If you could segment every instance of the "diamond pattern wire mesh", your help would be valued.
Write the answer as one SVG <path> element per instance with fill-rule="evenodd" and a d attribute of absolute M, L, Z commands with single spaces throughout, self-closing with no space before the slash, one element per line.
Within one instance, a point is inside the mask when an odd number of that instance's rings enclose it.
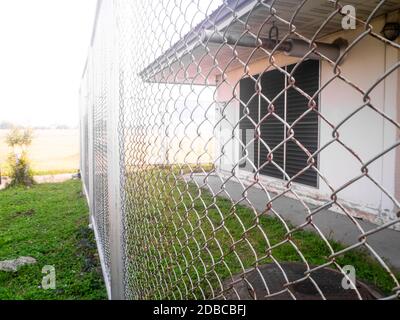
<path fill-rule="evenodd" d="M 110 88 L 110 82 L 108 74 L 110 66 L 110 57 L 107 33 L 103 31 L 99 33 L 93 44 L 93 63 L 90 67 L 96 75 L 89 85 L 91 89 L 93 108 L 92 112 L 93 124 L 93 143 L 92 147 L 93 157 L 93 187 L 94 191 L 93 196 L 93 220 L 98 236 L 98 245 L 102 256 L 105 281 L 109 283 L 111 277 L 110 272 L 111 265 L 110 244 L 110 221 L 109 212 L 108 157 L 108 141 L 107 137 L 108 115 L 108 111 L 111 96 L 109 92 Z M 107 26 L 100 26 L 100 32 Z"/>
<path fill-rule="evenodd" d="M 81 159 L 81 163 L 80 165 L 82 178 L 84 185 L 85 192 L 90 189 L 89 184 L 89 158 L 88 160 L 89 152 L 89 123 L 88 112 L 89 98 L 87 90 L 88 87 L 86 78 L 83 79 L 83 84 L 80 91 L 80 108 L 81 106 L 80 115 L 81 119 L 80 120 L 80 124 L 81 154 L 82 154 Z"/>
<path fill-rule="evenodd" d="M 400 6 L 392 1 L 243 1 L 239 0 L 213 1 L 177 0 L 140 1 L 115 0 L 112 15 L 116 26 L 114 31 L 102 27 L 102 18 L 97 23 L 96 39 L 108 32 L 116 34 L 118 58 L 118 92 L 110 92 L 110 85 L 104 75 L 104 60 L 94 58 L 94 67 L 88 76 L 94 80 L 93 129 L 95 219 L 100 236 L 100 250 L 106 253 L 107 268 L 118 261 L 110 261 L 107 165 L 107 148 L 118 148 L 107 143 L 107 106 L 119 110 L 118 124 L 122 226 L 123 282 L 125 297 L 129 299 L 247 299 L 282 298 L 299 299 L 303 284 L 316 298 L 325 299 L 332 297 L 321 272 L 333 270 L 351 284 L 353 280 L 346 271 L 346 265 L 353 265 L 359 282 L 353 290 L 353 298 L 364 299 L 365 283 L 371 284 L 378 298 L 395 299 L 400 297 L 398 232 L 400 228 L 399 201 L 399 129 L 399 42 L 387 40 L 380 32 L 388 13 L 395 16 Z M 345 31 L 341 28 L 342 6 L 349 3 L 357 7 L 357 29 Z M 310 92 L 303 83 L 312 76 L 303 68 L 311 61 L 317 61 L 318 88 Z M 333 60 L 321 43 L 331 43 L 340 36 L 348 42 Z M 282 81 L 280 90 L 270 90 L 277 81 L 267 85 L 266 79 L 273 74 Z M 93 47 L 94 56 L 105 53 L 108 43 Z M 106 101 L 108 95 L 118 95 L 119 106 Z M 249 83 L 250 96 L 245 100 L 243 84 Z M 306 131 L 312 122 L 318 132 Z M 282 128 L 282 135 L 275 136 L 274 128 Z M 307 186 L 306 176 L 316 182 Z M 368 135 L 377 128 L 380 136 Z"/>

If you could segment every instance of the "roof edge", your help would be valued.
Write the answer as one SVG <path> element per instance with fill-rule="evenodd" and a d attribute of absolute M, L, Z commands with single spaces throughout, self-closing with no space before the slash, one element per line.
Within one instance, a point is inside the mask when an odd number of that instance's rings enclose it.
<path fill-rule="evenodd" d="M 202 30 L 206 30 L 223 23 L 226 20 L 232 17 L 232 11 L 237 11 L 241 10 L 248 5 L 252 3 L 258 4 L 259 0 L 228 0 L 221 5 L 195 27 L 191 30 L 183 37 L 153 61 L 140 72 L 139 75 L 142 76 L 146 73 L 155 65 L 159 64 L 169 56 L 172 54 L 175 55 L 176 53 L 180 54 L 188 47 L 195 46 L 198 41 L 199 43 L 199 37 L 202 31 Z"/>

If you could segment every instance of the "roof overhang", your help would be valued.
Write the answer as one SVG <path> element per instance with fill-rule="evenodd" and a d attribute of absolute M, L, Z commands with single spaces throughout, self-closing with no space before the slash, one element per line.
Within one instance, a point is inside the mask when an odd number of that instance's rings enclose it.
<path fill-rule="evenodd" d="M 289 33 L 289 21 L 293 20 L 296 31 L 290 35 L 290 39 L 312 39 L 316 41 L 343 29 L 341 23 L 343 16 L 335 11 L 335 5 L 333 1 L 327 0 L 314 0 L 305 2 L 299 11 L 298 8 L 301 1 L 295 0 L 276 1 L 270 0 L 261 2 L 257 0 L 229 0 L 163 54 L 146 67 L 140 74 L 143 80 L 149 82 L 212 85 L 217 85 L 217 76 L 235 69 L 246 66 L 250 61 L 255 62 L 262 59 L 269 59 L 271 50 L 260 47 L 247 47 L 229 43 L 214 43 L 205 38 L 204 34 L 206 30 L 211 30 L 212 33 L 239 40 L 245 37 L 253 37 L 256 42 L 257 39 L 270 37 L 269 32 L 274 23 L 278 28 L 280 39 L 284 35 Z M 373 11 L 375 17 L 400 8 L 400 4 L 396 1 L 387 1 L 375 11 L 380 1 L 376 0 L 357 0 L 353 1 L 340 1 L 341 5 L 352 4 L 356 9 L 357 19 L 364 22 Z"/>

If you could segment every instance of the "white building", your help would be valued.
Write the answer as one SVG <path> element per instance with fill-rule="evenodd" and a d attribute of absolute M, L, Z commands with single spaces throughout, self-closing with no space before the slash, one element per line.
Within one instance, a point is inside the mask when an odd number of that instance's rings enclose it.
<path fill-rule="evenodd" d="M 256 6 L 256 1 L 241 1 L 229 1 L 222 11 L 218 9 L 173 47 L 142 72 L 141 76 L 148 81 L 170 83 L 193 83 L 216 87 L 219 130 L 216 166 L 221 175 L 234 175 L 250 183 L 257 181 L 271 191 L 286 190 L 289 180 L 296 195 L 309 202 L 320 204 L 335 200 L 331 210 L 342 212 L 343 208 L 353 215 L 379 224 L 394 221 L 399 211 L 398 202 L 400 198 L 400 158 L 399 135 L 400 103 L 399 36 L 392 42 L 386 41 L 381 32 L 387 22 L 399 22 L 400 2 L 390 1 L 381 6 L 370 19 L 371 31 L 359 21 L 365 21 L 376 6 L 376 1 L 358 1 L 355 5 L 358 21 L 355 29 L 343 30 L 341 14 L 329 18 L 333 5 L 327 1 L 307 1 L 292 21 L 297 30 L 289 34 L 289 22 L 297 8 L 298 1 L 275 2 L 276 16 L 270 19 L 269 0 Z M 310 50 L 302 39 L 313 39 L 317 44 L 317 52 L 326 56 L 306 55 Z M 268 48 L 268 41 L 274 41 L 277 29 L 272 26 L 277 27 L 283 50 L 271 51 L 274 44 Z M 297 39 L 291 49 L 283 49 L 290 39 Z M 235 19 L 228 9 L 230 5 L 236 9 Z M 199 76 L 199 69 L 207 71 L 207 77 Z M 188 67 L 179 69 L 179 62 Z M 296 197 L 291 191 L 285 196 Z M 330 46 L 325 52 L 323 44 Z M 334 64 L 340 55 L 340 63 Z"/>

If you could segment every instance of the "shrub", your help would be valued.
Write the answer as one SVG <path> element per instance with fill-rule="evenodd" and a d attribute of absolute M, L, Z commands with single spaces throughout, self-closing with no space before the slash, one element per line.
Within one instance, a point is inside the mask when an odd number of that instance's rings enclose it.
<path fill-rule="evenodd" d="M 32 170 L 30 168 L 29 160 L 25 151 L 19 156 L 15 154 L 10 154 L 8 159 L 8 163 L 10 170 L 10 174 L 11 182 L 9 186 L 15 186 L 19 185 L 28 186 L 33 186 L 34 182 Z"/>
<path fill-rule="evenodd" d="M 34 183 L 33 174 L 30 168 L 30 165 L 26 149 L 32 143 L 33 137 L 33 133 L 31 129 L 21 130 L 17 128 L 13 128 L 9 133 L 6 138 L 6 142 L 13 150 L 13 151 L 8 158 L 8 164 L 10 171 L 10 175 L 11 181 L 10 186 L 21 185 L 30 186 Z"/>

